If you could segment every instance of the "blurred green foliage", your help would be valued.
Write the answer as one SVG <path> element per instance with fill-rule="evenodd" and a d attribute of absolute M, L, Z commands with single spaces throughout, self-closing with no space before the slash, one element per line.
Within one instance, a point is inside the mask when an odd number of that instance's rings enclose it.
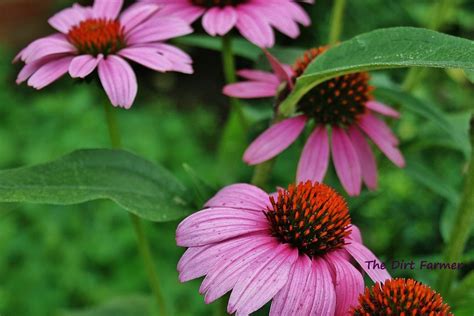
<path fill-rule="evenodd" d="M 100 201 L 69 207 L 9 204 L 0 205 L 0 314 L 17 316 L 62 315 L 97 315 L 89 308 L 112 301 L 101 310 L 102 315 L 120 315 L 113 310 L 123 302 L 129 302 L 129 316 L 152 309 L 146 296 L 149 291 L 128 215 L 112 203 Z M 439 260 L 459 198 L 469 148 L 453 142 L 449 135 L 433 122 L 402 107 L 402 119 L 390 123 L 401 139 L 401 147 L 408 160 L 408 168 L 399 171 L 385 157 L 379 156 L 380 189 L 375 192 L 365 192 L 358 198 L 348 198 L 354 224 L 361 228 L 365 242 L 382 260 Z M 184 46 L 195 58 L 196 76 L 154 74 L 139 68 L 139 96 L 131 111 L 117 110 L 125 148 L 152 161 L 159 162 L 175 173 L 181 181 L 191 187 L 205 184 L 207 189 L 196 192 L 201 196 L 231 182 L 249 181 L 252 169 L 242 164 L 237 173 L 218 168 L 215 155 L 228 109 L 226 99 L 219 94 L 223 83 L 218 52 Z M 18 46 L 6 41 L 0 46 L 0 169 L 40 163 L 57 158 L 78 148 L 100 148 L 109 146 L 103 111 L 99 103 L 102 91 L 93 85 L 80 84 L 64 79 L 39 92 L 24 86 L 17 87 L 13 82 L 20 66 L 10 64 Z M 220 309 L 219 303 L 206 306 L 198 293 L 199 281 L 180 284 L 177 278 L 176 265 L 183 250 L 175 246 L 174 235 L 177 221 L 165 224 L 146 224 L 171 315 L 209 315 Z M 381 27 L 394 26 L 428 26 L 433 1 L 404 1 L 368 0 L 364 1 L 348 1 L 344 30 L 344 39 Z M 474 89 L 461 71 L 429 70 L 413 93 L 420 101 L 441 111 L 444 117 L 466 137 L 469 117 L 473 110 Z M 310 10 L 314 23 L 296 42 L 280 36 L 279 44 L 305 48 L 324 43 L 327 37 L 331 1 L 319 0 Z M 470 1 L 453 1 L 458 7 L 449 11 L 441 30 L 454 35 L 472 39 L 474 35 L 474 4 Z M 268 190 L 291 183 L 303 142 L 302 138 L 279 157 Z M 270 104 L 265 102 L 249 102 L 245 113 L 253 124 L 248 137 L 249 142 L 268 125 Z M 406 73 L 406 69 L 373 74 L 373 85 L 383 87 L 398 87 Z M 448 297 L 457 315 L 473 315 L 474 288 L 468 286 L 463 299 Z M 391 275 L 411 277 L 433 285 L 438 271 L 407 271 L 393 270 Z M 470 238 L 461 275 L 466 276 L 474 266 L 474 239 Z M 326 182 L 341 189 L 332 169 Z M 51 12 L 71 2 L 62 0 L 50 8 Z M 238 59 L 239 67 L 253 66 L 247 59 Z M 87 309 L 84 313 L 68 312 Z"/>

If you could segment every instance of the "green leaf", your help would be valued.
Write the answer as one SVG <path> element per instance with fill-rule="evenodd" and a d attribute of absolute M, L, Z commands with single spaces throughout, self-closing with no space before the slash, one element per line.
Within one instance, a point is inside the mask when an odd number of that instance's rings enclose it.
<path fill-rule="evenodd" d="M 156 312 L 152 298 L 138 295 L 134 296 L 116 298 L 100 306 L 88 308 L 82 311 L 72 311 L 62 312 L 60 316 L 125 316 L 148 315 L 156 315 Z"/>
<path fill-rule="evenodd" d="M 468 155 L 470 151 L 470 143 L 468 133 L 457 126 L 454 126 L 452 122 L 447 119 L 447 114 L 442 111 L 436 106 L 430 105 L 415 97 L 399 89 L 389 88 L 377 88 L 375 92 L 376 96 L 381 99 L 393 104 L 399 104 L 406 109 L 423 117 L 429 121 L 437 125 L 438 128 L 446 133 L 457 144 L 456 148 L 461 148 L 465 155 Z"/>
<path fill-rule="evenodd" d="M 312 62 L 308 67 L 303 75 L 299 77 L 293 91 L 280 106 L 281 114 L 290 115 L 294 112 L 295 105 L 307 92 L 320 83 L 337 76 L 355 72 L 394 68 L 409 67 L 463 68 L 470 71 L 474 70 L 474 42 L 469 40 L 452 36 L 421 28 L 405 27 L 397 27 L 377 30 L 357 36 L 330 49 Z"/>
<path fill-rule="evenodd" d="M 195 198 L 195 206 L 199 208 L 202 207 L 209 198 L 219 191 L 213 187 L 202 178 L 197 173 L 191 166 L 185 163 L 183 167 L 189 176 L 192 183 L 192 187 L 194 192 Z"/>
<path fill-rule="evenodd" d="M 471 83 L 474 83 L 474 70 L 470 69 L 469 71 L 469 69 L 465 69 L 464 71 L 466 76 Z"/>
<path fill-rule="evenodd" d="M 184 186 L 171 174 L 165 169 L 133 154 L 119 150 L 94 149 L 76 151 L 60 159 L 43 164 L 0 172 L 0 202 L 22 202 L 64 205 L 76 204 L 97 199 L 110 199 L 126 210 L 148 220 L 155 221 L 166 221 L 178 219 L 188 214 L 190 208 L 187 202 L 187 192 Z"/>

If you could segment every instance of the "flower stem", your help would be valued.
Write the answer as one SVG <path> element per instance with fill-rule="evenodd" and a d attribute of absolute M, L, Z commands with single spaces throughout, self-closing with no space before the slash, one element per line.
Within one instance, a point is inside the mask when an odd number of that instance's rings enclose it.
<path fill-rule="evenodd" d="M 137 239 L 139 251 L 143 259 L 150 286 L 154 294 L 159 309 L 160 315 L 164 316 L 167 315 L 164 301 L 159 284 L 159 279 L 155 267 L 156 267 L 151 252 L 148 240 L 146 237 L 143 224 L 140 218 L 136 214 L 129 213 Z M 104 102 L 104 107 L 109 134 L 112 147 L 116 149 L 121 148 L 121 141 L 120 134 L 114 110 L 109 103 Z"/>
<path fill-rule="evenodd" d="M 340 39 L 340 36 L 342 32 L 343 24 L 343 20 L 344 12 L 346 4 L 346 0 L 334 0 L 334 4 L 333 6 L 330 25 L 329 44 L 332 45 L 336 44 Z"/>
<path fill-rule="evenodd" d="M 444 255 L 445 262 L 449 263 L 460 262 L 464 250 L 474 224 L 474 154 L 471 154 L 469 165 L 462 196 L 448 243 Z M 456 271 L 447 269 L 440 272 L 436 289 L 444 295 L 448 295 L 454 279 L 456 275 Z M 474 148 L 474 115 L 471 119 L 470 133 L 471 141 L 471 148 Z"/>
<path fill-rule="evenodd" d="M 237 81 L 234 54 L 233 55 L 232 40 L 229 35 L 222 36 L 222 60 L 224 72 L 225 79 L 227 84 L 235 83 Z M 239 117 L 242 128 L 246 129 L 247 128 L 244 115 L 243 110 L 238 100 L 234 98 L 230 98 L 231 112 L 235 112 Z M 228 116 L 232 118 L 232 113 Z"/>

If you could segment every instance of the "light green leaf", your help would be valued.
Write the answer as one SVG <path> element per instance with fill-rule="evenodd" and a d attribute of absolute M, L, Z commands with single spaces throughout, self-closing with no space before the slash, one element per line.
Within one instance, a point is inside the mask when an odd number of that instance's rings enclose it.
<path fill-rule="evenodd" d="M 155 221 L 167 221 L 181 218 L 188 214 L 190 208 L 187 202 L 187 192 L 184 186 L 171 174 L 165 169 L 133 154 L 119 150 L 93 149 L 76 151 L 60 159 L 43 164 L 0 172 L 0 202 L 22 202 L 64 205 L 76 204 L 97 199 L 109 199 L 115 202 L 126 210 L 148 220 Z"/>
<path fill-rule="evenodd" d="M 474 42 L 469 40 L 452 36 L 421 28 L 405 27 L 397 27 L 377 30 L 357 36 L 332 48 L 313 61 L 302 76 L 298 78 L 296 85 L 293 91 L 280 106 L 281 114 L 290 115 L 294 112 L 295 104 L 310 90 L 315 86 L 331 78 L 349 73 L 393 68 L 410 67 L 464 68 L 470 71 L 474 70 Z"/>
<path fill-rule="evenodd" d="M 465 69 L 464 71 L 466 76 L 469 80 L 470 82 L 474 83 L 474 70 L 472 69 Z"/>

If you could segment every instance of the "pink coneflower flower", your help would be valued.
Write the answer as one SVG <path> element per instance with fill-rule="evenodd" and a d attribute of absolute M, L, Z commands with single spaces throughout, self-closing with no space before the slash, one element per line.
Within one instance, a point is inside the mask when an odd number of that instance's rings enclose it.
<path fill-rule="evenodd" d="M 406 162 L 397 147 L 399 142 L 388 126 L 378 115 L 399 118 L 399 113 L 387 106 L 374 100 L 371 93 L 373 89 L 369 84 L 369 75 L 365 73 L 354 73 L 332 79 L 322 83 L 314 88 L 301 99 L 297 107 L 298 115 L 284 120 L 272 126 L 262 134 L 249 146 L 244 155 L 244 161 L 252 165 L 261 163 L 276 156 L 292 144 L 311 120 L 316 124 L 304 147 L 297 169 L 297 181 L 322 181 L 327 171 L 331 151 L 336 171 L 341 182 L 348 194 L 354 196 L 360 194 L 362 181 L 371 189 L 375 189 L 377 185 L 376 160 L 365 137 L 369 137 L 396 166 L 403 167 Z M 277 97 L 277 101 L 281 101 L 292 89 L 295 79 L 301 76 L 311 61 L 323 52 L 326 48 L 310 49 L 292 68 L 281 64 L 273 57 L 266 52 L 276 73 L 271 73 L 253 70 L 242 70 L 238 74 L 249 81 L 229 85 L 224 88 L 224 95 L 241 98 Z M 279 85 L 286 82 L 286 87 L 282 92 Z"/>
<path fill-rule="evenodd" d="M 191 58 L 182 51 L 163 42 L 171 38 L 191 33 L 192 30 L 186 22 L 176 18 L 167 17 L 159 13 L 156 5 L 139 3 L 132 6 L 119 15 L 124 0 L 95 0 L 93 7 L 84 7 L 77 4 L 58 13 L 49 19 L 49 24 L 59 32 L 55 34 L 36 40 L 20 52 L 15 60 L 19 59 L 25 62 L 25 66 L 18 75 L 17 84 L 28 80 L 28 85 L 41 90 L 68 72 L 72 78 L 84 78 L 98 68 L 98 74 L 103 87 L 113 105 L 128 108 L 133 104 L 137 91 L 137 81 L 133 70 L 125 59 L 130 60 L 159 72 L 172 71 L 192 73 Z"/>
<path fill-rule="evenodd" d="M 236 184 L 224 188 L 206 203 L 206 208 L 190 216 L 178 225 L 176 238 L 178 246 L 189 247 L 178 264 L 179 277 L 182 282 L 204 276 L 200 290 L 208 304 L 232 290 L 228 305 L 228 312 L 238 315 L 248 315 L 272 300 L 270 315 L 346 315 L 364 289 L 363 277 L 358 268 L 362 267 L 375 282 L 381 282 L 391 277 L 384 269 L 368 269 L 366 261 L 379 262 L 375 255 L 362 244 L 360 233 L 356 227 L 352 226 L 347 206 L 343 198 L 331 188 L 323 184 L 308 182 L 289 186 L 288 190 L 281 189 L 275 194 L 269 195 L 257 187 L 246 184 Z M 353 258 L 360 266 L 353 265 Z"/>
<path fill-rule="evenodd" d="M 378 283 L 371 288 L 366 288 L 365 293 L 360 295 L 358 306 L 351 309 L 350 315 L 357 316 L 374 316 L 397 315 L 407 315 L 452 316 L 449 305 L 443 302 L 443 298 L 437 293 L 427 286 L 412 279 L 391 279 L 382 284 Z"/>
<path fill-rule="evenodd" d="M 306 26 L 310 25 L 310 20 L 308 16 L 300 6 L 293 0 L 145 0 L 143 1 L 156 3 L 164 6 L 164 12 L 175 15 L 191 23 L 203 16 L 202 24 L 206 32 L 213 36 L 219 35 L 222 36 L 228 33 L 232 28 L 236 27 L 245 38 L 256 45 L 262 47 L 273 47 L 275 39 L 273 28 L 274 28 L 292 38 L 298 37 L 300 33 L 298 23 Z M 299 2 L 313 3 L 313 0 Z"/>

